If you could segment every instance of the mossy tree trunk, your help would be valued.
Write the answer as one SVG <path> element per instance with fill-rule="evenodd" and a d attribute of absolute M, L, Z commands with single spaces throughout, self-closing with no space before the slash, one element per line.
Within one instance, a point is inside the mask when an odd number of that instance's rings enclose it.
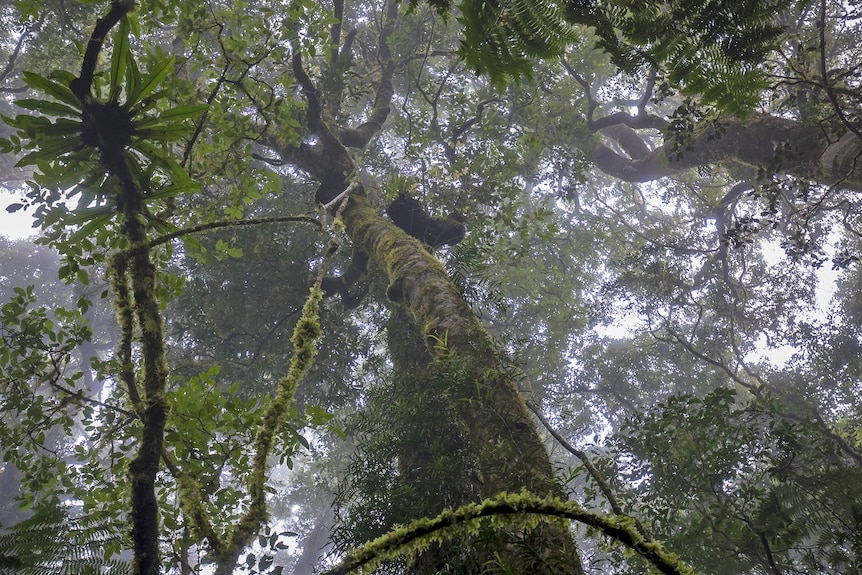
<path fill-rule="evenodd" d="M 418 326 L 434 361 L 435 387 L 448 401 L 467 433 L 479 494 L 484 499 L 505 491 L 516 492 L 524 488 L 538 495 L 559 495 L 559 488 L 553 474 L 549 458 L 529 412 L 515 385 L 517 375 L 498 351 L 487 333 L 473 314 L 441 264 L 421 243 L 381 217 L 367 202 L 364 194 L 354 192 L 343 215 L 347 231 L 355 243 L 369 254 L 390 280 L 388 297 L 402 307 Z M 516 566 L 534 573 L 581 574 L 582 570 L 573 538 L 566 525 L 548 522 L 522 535 L 525 545 L 516 547 L 532 551 L 507 557 Z M 504 555 L 515 549 L 508 543 Z"/>
<path fill-rule="evenodd" d="M 560 494 L 547 453 L 515 383 L 516 377 L 462 297 L 439 261 L 418 241 L 386 219 L 368 203 L 366 193 L 356 176 L 358 168 L 348 148 L 364 148 L 381 129 L 389 113 L 393 93 L 392 78 L 395 66 L 387 42 L 396 27 L 398 4 L 392 1 L 385 10 L 376 56 L 380 66 L 374 101 L 366 119 L 357 128 L 346 126 L 336 120 L 341 101 L 339 89 L 343 65 L 349 60 L 351 34 L 341 43 L 340 28 L 333 30 L 333 48 L 318 84 L 329 88 L 324 94 L 306 73 L 299 50 L 292 57 L 293 72 L 307 100 L 306 129 L 312 137 L 297 145 L 288 145 L 272 134 L 264 140 L 285 162 L 306 171 L 320 182 L 314 200 L 337 210 L 343 191 L 350 193 L 342 217 L 355 251 L 365 253 L 389 279 L 388 297 L 415 321 L 439 375 L 433 383 L 447 400 L 465 432 L 474 463 L 478 497 L 487 498 L 504 491 L 515 492 L 525 489 L 542 496 Z M 573 536 L 564 523 L 545 523 L 519 534 L 522 549 L 531 549 L 529 566 L 522 557 L 505 557 L 526 573 L 582 574 L 582 569 Z M 499 554 L 508 556 L 514 547 L 509 541 Z"/>
<path fill-rule="evenodd" d="M 398 459 L 400 473 L 409 483 L 415 507 L 414 516 L 392 518 L 402 524 L 423 516 L 433 516 L 444 507 L 453 508 L 490 497 L 500 491 L 514 491 L 522 484 L 537 493 L 559 495 L 545 453 L 529 421 L 517 433 L 504 429 L 523 414 L 519 412 L 520 400 L 510 378 L 504 376 L 476 385 L 477 371 L 461 365 L 462 360 L 449 355 L 450 348 L 439 337 L 424 341 L 406 306 L 395 306 L 387 325 L 387 339 L 394 368 L 393 404 L 409 404 L 409 410 L 392 406 L 410 429 L 399 434 Z M 498 563 L 522 573 L 581 573 L 579 561 L 566 527 L 561 524 L 546 524 L 532 530 L 484 528 L 477 535 L 433 545 L 411 564 L 411 573 L 417 575 L 444 572 L 455 567 L 459 573 L 486 573 L 489 564 Z M 523 458 L 514 453 L 524 449 L 536 456 Z M 485 365 L 489 370 L 499 370 L 504 362 Z M 495 403 L 516 408 L 503 407 L 498 413 L 490 406 Z M 482 385 L 495 385 L 499 391 L 484 390 Z M 489 358 L 497 355 L 489 348 Z"/>

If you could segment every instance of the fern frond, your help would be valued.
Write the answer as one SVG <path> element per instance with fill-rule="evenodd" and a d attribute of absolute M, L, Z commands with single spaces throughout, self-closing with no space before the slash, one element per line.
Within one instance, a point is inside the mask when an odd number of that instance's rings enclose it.
<path fill-rule="evenodd" d="M 41 508 L 31 517 L 8 528 L 0 530 L 0 575 L 89 575 L 96 572 L 102 575 L 125 575 L 131 571 L 129 563 L 113 557 L 113 551 L 120 548 L 124 526 L 118 522 L 94 520 L 89 516 L 70 517 L 66 510 L 57 506 L 47 506 Z"/>
<path fill-rule="evenodd" d="M 459 21 L 464 25 L 464 36 L 459 54 L 471 69 L 480 74 L 487 74 L 493 83 L 498 85 L 532 75 L 532 58 L 549 58 L 562 55 L 567 47 L 577 40 L 576 30 L 567 20 L 562 5 L 555 0 L 468 0 L 460 3 L 458 7 L 460 11 Z"/>
<path fill-rule="evenodd" d="M 632 73 L 645 66 L 665 65 L 676 86 L 689 96 L 698 96 L 707 104 L 719 104 L 728 112 L 742 112 L 754 105 L 766 74 L 761 65 L 783 31 L 777 24 L 777 15 L 790 6 L 791 0 L 634 0 L 624 2 L 595 0 L 462 0 L 456 6 L 464 31 L 459 54 L 475 72 L 486 75 L 497 85 L 532 75 L 532 59 L 557 57 L 579 39 L 578 25 L 594 29 L 598 47 L 606 51 L 620 69 Z M 449 0 L 427 0 L 438 12 L 453 6 Z"/>

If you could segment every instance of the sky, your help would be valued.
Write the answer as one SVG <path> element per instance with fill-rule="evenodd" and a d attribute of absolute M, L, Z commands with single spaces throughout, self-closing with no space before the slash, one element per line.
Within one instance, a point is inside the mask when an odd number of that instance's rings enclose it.
<path fill-rule="evenodd" d="M 15 213 L 8 213 L 5 207 L 20 200 L 17 195 L 8 193 L 4 191 L 0 191 L 0 234 L 11 239 L 21 239 L 26 237 L 35 235 L 37 231 L 32 226 L 32 218 L 31 214 L 20 210 Z"/>

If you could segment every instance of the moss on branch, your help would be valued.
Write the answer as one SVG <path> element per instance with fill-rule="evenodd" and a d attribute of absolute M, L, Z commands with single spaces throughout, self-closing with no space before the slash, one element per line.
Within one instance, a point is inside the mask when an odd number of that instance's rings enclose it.
<path fill-rule="evenodd" d="M 428 547 L 432 543 L 438 543 L 464 533 L 473 534 L 477 531 L 480 520 L 515 515 L 528 524 L 547 519 L 560 518 L 578 522 L 596 529 L 605 535 L 631 549 L 648 561 L 659 571 L 667 575 L 693 575 L 694 571 L 659 543 L 645 539 L 638 530 L 634 519 L 626 516 L 605 516 L 587 511 L 575 502 L 552 497 L 540 497 L 522 490 L 519 494 L 503 493 L 479 503 L 465 505 L 454 510 L 445 510 L 434 518 L 423 518 L 397 528 L 367 544 L 362 548 L 350 554 L 336 567 L 327 571 L 322 575 L 343 575 L 352 571 L 370 572 L 383 560 L 415 555 Z"/>

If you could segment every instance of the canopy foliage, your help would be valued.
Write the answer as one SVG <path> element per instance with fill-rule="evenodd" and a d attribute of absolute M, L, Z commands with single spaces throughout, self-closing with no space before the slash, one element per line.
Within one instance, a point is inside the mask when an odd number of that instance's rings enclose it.
<path fill-rule="evenodd" d="M 373 571 L 379 573 L 755 573 L 858 572 L 862 567 L 862 508 L 853 488 L 862 478 L 862 324 L 859 306 L 862 167 L 859 13 L 839 2 L 583 2 L 550 0 L 393 2 L 389 1 L 125 0 L 71 3 L 44 0 L 4 5 L 0 112 L 3 188 L 17 194 L 7 211 L 32 215 L 41 235 L 36 243 L 0 238 L 0 572 L 260 573 Z"/>

